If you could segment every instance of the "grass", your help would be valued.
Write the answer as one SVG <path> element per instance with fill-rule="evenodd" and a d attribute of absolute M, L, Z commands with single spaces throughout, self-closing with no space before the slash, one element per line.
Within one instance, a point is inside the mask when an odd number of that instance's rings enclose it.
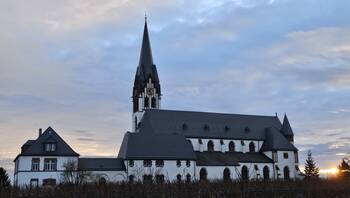
<path fill-rule="evenodd" d="M 235 197 L 242 197 L 246 198 L 250 197 L 267 198 L 287 198 L 291 197 L 302 198 L 306 197 L 323 198 L 329 198 L 334 197 L 341 198 L 350 197 L 350 180 L 315 180 L 311 181 L 265 181 L 241 182 L 225 182 L 221 181 L 209 182 L 179 183 L 149 184 L 143 184 L 139 183 L 133 184 L 124 183 L 108 184 L 89 184 L 77 186 L 75 185 L 59 185 L 55 187 L 31 188 L 14 188 L 0 189 L 0 198 L 15 198 L 19 197 L 28 198 L 35 197 L 70 198 L 138 198 L 142 197 L 149 198 L 162 198 L 166 197 L 175 198 L 212 198 Z"/>

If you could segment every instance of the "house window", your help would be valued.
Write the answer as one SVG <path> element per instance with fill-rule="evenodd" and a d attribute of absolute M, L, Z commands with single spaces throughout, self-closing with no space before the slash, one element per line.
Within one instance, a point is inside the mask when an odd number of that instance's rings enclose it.
<path fill-rule="evenodd" d="M 283 157 L 284 159 L 288 159 L 288 153 L 283 153 Z"/>
<path fill-rule="evenodd" d="M 250 142 L 249 147 L 249 152 L 255 152 L 255 146 L 254 142 Z"/>
<path fill-rule="evenodd" d="M 164 165 L 164 160 L 156 160 L 156 166 L 159 167 L 163 167 Z"/>
<path fill-rule="evenodd" d="M 191 163 L 190 160 L 186 160 L 186 166 L 189 167 L 190 167 Z"/>
<path fill-rule="evenodd" d="M 56 179 L 49 178 L 47 179 L 43 179 L 43 186 L 55 186 L 56 184 Z"/>
<path fill-rule="evenodd" d="M 129 166 L 132 167 L 134 166 L 134 160 L 129 160 Z"/>
<path fill-rule="evenodd" d="M 47 152 L 52 152 L 56 151 L 56 143 L 45 143 L 44 146 L 44 150 Z"/>
<path fill-rule="evenodd" d="M 57 160 L 56 158 L 53 158 L 49 159 L 44 159 L 44 170 L 47 171 L 56 171 L 57 169 Z"/>
<path fill-rule="evenodd" d="M 158 184 L 163 183 L 164 183 L 164 175 L 162 174 L 154 176 L 156 177 L 156 181 Z"/>
<path fill-rule="evenodd" d="M 211 141 L 208 141 L 207 146 L 207 150 L 210 151 L 214 151 L 214 145 L 213 141 L 209 140 Z"/>
<path fill-rule="evenodd" d="M 40 158 L 32 158 L 32 163 L 31 170 L 34 171 L 39 171 L 40 163 Z"/>
<path fill-rule="evenodd" d="M 36 177 L 35 179 L 31 179 L 30 182 L 30 186 L 33 187 L 38 187 L 39 183 L 39 181 Z"/>
<path fill-rule="evenodd" d="M 177 167 L 180 167 L 181 165 L 181 160 L 177 160 L 176 163 Z"/>
<path fill-rule="evenodd" d="M 150 160 L 145 160 L 143 161 L 144 167 L 151 167 L 152 165 L 152 161 Z"/>

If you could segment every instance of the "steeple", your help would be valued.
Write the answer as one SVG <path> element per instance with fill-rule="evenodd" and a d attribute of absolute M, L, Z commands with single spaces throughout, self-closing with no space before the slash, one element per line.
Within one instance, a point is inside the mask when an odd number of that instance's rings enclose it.
<path fill-rule="evenodd" d="M 291 142 L 295 141 L 294 140 L 294 134 L 291 127 L 288 119 L 286 114 L 285 113 L 284 117 L 281 131 L 284 136 Z"/>
<path fill-rule="evenodd" d="M 160 100 L 161 92 L 159 79 L 158 77 L 156 65 L 154 64 L 153 59 L 150 41 L 147 23 L 147 18 L 145 15 L 145 21 L 142 42 L 139 60 L 139 62 L 135 76 L 133 91 L 133 113 L 137 112 L 142 111 L 147 108 L 160 108 Z"/>

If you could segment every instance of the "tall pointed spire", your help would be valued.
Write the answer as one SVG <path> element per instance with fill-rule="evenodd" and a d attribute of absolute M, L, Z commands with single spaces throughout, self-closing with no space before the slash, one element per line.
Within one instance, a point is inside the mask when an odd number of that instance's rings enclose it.
<path fill-rule="evenodd" d="M 139 66 L 143 65 L 146 66 L 152 66 L 153 64 L 153 60 L 151 47 L 148 30 L 147 23 L 147 17 L 145 14 L 145 20 L 143 36 L 142 45 L 140 55 Z"/>

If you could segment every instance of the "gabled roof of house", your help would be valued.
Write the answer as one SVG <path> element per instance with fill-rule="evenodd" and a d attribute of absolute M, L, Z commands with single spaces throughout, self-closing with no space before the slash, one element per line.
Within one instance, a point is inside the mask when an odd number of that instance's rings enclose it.
<path fill-rule="evenodd" d="M 79 156 L 79 154 L 74 151 L 51 127 L 50 126 L 35 140 L 29 140 L 22 146 L 25 146 L 29 147 L 24 150 L 17 156 L 15 160 L 20 156 Z M 44 144 L 46 143 L 55 143 L 56 145 L 56 151 L 50 152 L 48 152 L 44 151 Z"/>
<path fill-rule="evenodd" d="M 125 165 L 124 164 L 124 160 L 119 158 L 79 158 L 78 161 L 78 170 L 83 171 L 125 171 L 126 169 Z"/>
<path fill-rule="evenodd" d="M 263 144 L 261 150 L 262 151 L 274 151 L 278 150 L 289 151 L 297 151 L 297 148 L 291 143 L 276 129 L 272 127 L 266 129 L 266 139 Z"/>
<path fill-rule="evenodd" d="M 210 113 L 204 112 L 182 111 L 151 109 L 147 109 L 143 117 L 139 130 L 140 133 L 175 134 L 180 134 L 186 137 L 207 138 L 219 138 L 242 139 L 248 139 L 265 140 L 265 129 L 271 127 L 281 129 L 282 125 L 278 117 L 274 116 L 243 115 L 237 114 Z"/>
<path fill-rule="evenodd" d="M 243 162 L 256 163 L 272 163 L 273 161 L 263 154 L 261 153 L 250 153 L 234 152 L 206 151 L 204 152 L 195 152 L 197 160 L 196 162 L 197 166 L 238 166 L 240 162 L 245 163 Z"/>
<path fill-rule="evenodd" d="M 186 160 L 192 160 L 196 159 L 193 149 L 192 145 L 183 135 L 173 134 L 149 134 L 133 133 L 127 132 L 124 137 L 119 151 L 118 158 L 129 159 L 154 159 L 175 160 L 179 159 Z"/>

